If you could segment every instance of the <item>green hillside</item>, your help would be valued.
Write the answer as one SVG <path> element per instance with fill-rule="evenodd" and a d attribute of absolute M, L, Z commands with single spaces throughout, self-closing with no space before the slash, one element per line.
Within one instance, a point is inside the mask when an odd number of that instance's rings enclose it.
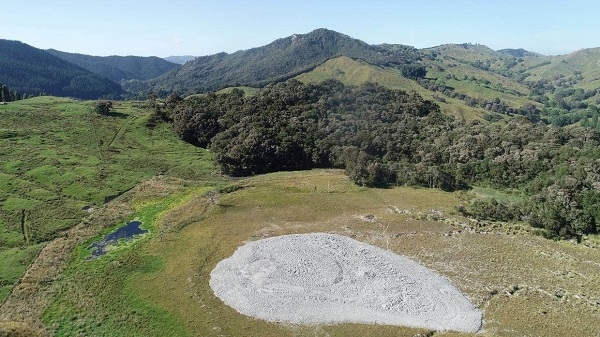
<path fill-rule="evenodd" d="M 0 83 L 6 84 L 12 89 L 22 94 L 38 95 L 42 94 L 87 99 L 96 99 L 102 97 L 118 98 L 123 92 L 119 85 L 109 80 L 61 59 L 46 52 L 17 41 L 0 40 Z"/>
<path fill-rule="evenodd" d="M 176 177 L 199 179 L 214 169 L 208 152 L 179 141 L 167 124 L 160 124 L 151 129 L 145 127 L 152 109 L 147 109 L 142 102 L 117 102 L 110 114 L 105 116 L 96 114 L 93 109 L 93 102 L 81 102 L 70 99 L 51 97 L 38 97 L 0 105 L 0 209 L 0 269 L 0 302 L 6 297 L 13 284 L 19 277 L 45 242 L 59 236 L 61 232 L 74 226 L 88 213 L 82 210 L 86 205 L 96 209 L 115 196 L 133 187 L 140 182 L 160 173 Z"/>
<path fill-rule="evenodd" d="M 307 34 L 299 34 L 277 40 L 265 46 L 237 52 L 232 54 L 223 53 L 200 57 L 140 86 L 140 83 L 126 83 L 125 88 L 131 91 L 139 91 L 144 88 L 167 94 L 173 91 L 184 93 L 198 93 L 218 90 L 227 87 L 244 85 L 249 86 L 263 86 L 271 82 L 285 80 L 310 70 L 331 58 L 346 56 L 356 59 L 361 59 L 373 64 L 399 65 L 416 60 L 420 55 L 416 49 L 408 46 L 391 45 L 373 46 L 345 35 L 326 29 L 318 29 Z"/>
<path fill-rule="evenodd" d="M 469 106 L 460 100 L 448 97 L 444 98 L 433 91 L 428 90 L 414 80 L 406 78 L 402 75 L 401 71 L 393 67 L 385 67 L 373 65 L 361 60 L 356 60 L 343 56 L 341 57 L 329 60 L 310 71 L 297 76 L 294 78 L 304 83 L 317 83 L 332 79 L 338 80 L 346 85 L 361 85 L 367 83 L 377 83 L 387 88 L 418 92 L 422 96 L 427 99 L 436 101 L 440 106 L 442 111 L 447 114 L 452 115 L 458 118 L 473 119 L 481 119 L 487 112 L 483 109 Z"/>
<path fill-rule="evenodd" d="M 376 82 L 391 89 L 420 90 L 420 86 L 412 80 L 408 79 L 401 75 L 400 71 L 394 68 L 387 68 L 374 65 L 362 60 L 356 60 L 346 56 L 342 56 L 327 61 L 308 72 L 298 75 L 295 78 L 304 83 L 317 83 L 331 79 L 335 79 L 347 85 L 360 85 L 369 82 Z"/>
<path fill-rule="evenodd" d="M 597 121 L 600 83 L 600 71 L 596 64 L 600 56 L 600 48 L 586 49 L 568 55 L 554 56 L 545 56 L 521 50 L 508 50 L 494 51 L 484 46 L 469 44 L 445 45 L 424 50 L 434 54 L 435 60 L 429 67 L 428 75 L 471 96 L 479 95 L 488 99 L 494 95 L 504 104 L 513 108 L 523 107 L 517 113 L 532 116 L 532 104 L 539 112 L 540 117 L 544 122 L 561 126 L 576 124 L 596 128 L 600 127 Z M 443 70 L 448 73 L 445 80 L 436 70 Z"/>
<path fill-rule="evenodd" d="M 600 70 L 596 65 L 600 49 L 588 49 L 564 56 L 545 56 L 522 49 L 505 49 L 496 51 L 482 44 L 448 44 L 419 50 L 408 46 L 393 44 L 371 45 L 331 30 L 319 29 L 307 34 L 299 34 L 277 40 L 268 45 L 230 54 L 222 53 L 200 57 L 155 79 L 147 81 L 133 80 L 122 83 L 128 91 L 139 94 L 152 90 L 164 98 L 173 91 L 187 95 L 210 92 L 233 87 L 251 87 L 258 88 L 293 77 L 305 83 L 317 83 L 331 78 L 352 85 L 375 82 L 392 89 L 414 90 L 424 97 L 437 101 L 444 113 L 463 119 L 483 119 L 494 122 L 515 115 L 522 115 L 534 122 L 540 121 L 561 126 L 576 124 L 600 129 L 598 103 L 600 99 Z"/>
<path fill-rule="evenodd" d="M 546 62 L 537 67 L 533 68 L 527 72 L 527 81 L 548 81 L 557 89 L 566 89 L 571 88 L 596 91 L 600 86 L 600 65 L 597 60 L 600 60 L 600 48 L 594 48 L 590 49 L 586 49 L 566 55 L 547 58 Z M 584 100 L 595 103 L 600 97 L 595 93 Z"/>

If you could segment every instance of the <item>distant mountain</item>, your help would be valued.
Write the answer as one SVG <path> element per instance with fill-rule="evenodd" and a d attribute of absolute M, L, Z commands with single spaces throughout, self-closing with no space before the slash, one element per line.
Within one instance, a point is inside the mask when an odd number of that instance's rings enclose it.
<path fill-rule="evenodd" d="M 325 29 L 318 29 L 307 34 L 298 34 L 277 40 L 265 46 L 237 52 L 232 54 L 222 53 L 197 58 L 155 79 L 148 81 L 141 87 L 139 82 L 124 84 L 126 89 L 150 89 L 163 93 L 175 91 L 181 93 L 193 93 L 217 90 L 225 87 L 242 85 L 255 86 L 263 86 L 270 83 L 287 79 L 310 70 L 330 59 L 342 56 L 363 60 L 368 63 L 389 66 L 397 66 L 415 61 L 419 58 L 420 54 L 414 47 L 398 45 L 386 45 L 374 46 L 340 33 Z"/>
<path fill-rule="evenodd" d="M 104 57 L 64 52 L 52 49 L 48 49 L 47 52 L 69 62 L 116 82 L 135 79 L 142 80 L 148 80 L 159 76 L 179 66 L 178 64 L 156 57 L 122 56 L 108 56 Z"/>
<path fill-rule="evenodd" d="M 171 56 L 163 58 L 165 59 L 165 60 L 170 62 L 179 64 L 183 64 L 196 58 L 196 56 L 186 55 L 182 56 Z"/>
<path fill-rule="evenodd" d="M 414 90 L 427 99 L 433 100 L 440 105 L 442 111 L 460 118 L 496 120 L 504 119 L 514 115 L 522 115 L 534 121 L 540 120 L 557 125 L 581 124 L 600 127 L 598 120 L 600 109 L 600 69 L 597 65 L 600 55 L 600 48 L 587 49 L 563 56 L 546 56 L 520 49 L 496 51 L 484 45 L 476 44 L 448 44 L 419 50 L 421 57 L 420 65 L 426 68 L 425 78 L 414 79 L 408 78 L 396 67 L 381 66 L 343 57 L 332 59 L 296 77 L 299 81 L 317 83 L 329 79 L 336 79 L 346 84 L 359 85 L 368 82 L 375 82 L 392 89 Z"/>
<path fill-rule="evenodd" d="M 0 81 L 20 93 L 38 95 L 42 93 L 58 96 L 65 96 L 86 99 L 96 99 L 100 97 L 118 97 L 124 92 L 118 84 L 55 56 L 47 52 L 18 41 L 0 40 Z"/>
<path fill-rule="evenodd" d="M 367 82 L 375 82 L 392 89 L 414 90 L 427 99 L 435 100 L 444 112 L 462 119 L 483 119 L 495 122 L 518 114 L 536 122 L 540 121 L 557 125 L 582 124 L 600 128 L 600 81 L 600 48 L 588 49 L 562 56 L 546 56 L 520 48 L 495 50 L 480 44 L 448 44 L 422 49 L 396 44 L 373 45 L 327 29 L 318 29 L 306 34 L 298 34 L 276 40 L 268 45 L 230 54 L 222 53 L 199 57 L 156 78 L 146 81 L 132 80 L 121 83 L 126 90 L 137 94 L 152 90 L 164 97 L 171 92 L 182 94 L 202 93 L 233 87 L 260 88 L 272 83 L 294 78 L 304 82 L 316 83 L 332 79 L 355 85 Z"/>
<path fill-rule="evenodd" d="M 522 48 L 518 48 L 520 49 L 505 49 L 499 50 L 497 51 L 503 53 L 516 57 L 537 56 L 541 55 L 539 54 L 528 51 Z"/>

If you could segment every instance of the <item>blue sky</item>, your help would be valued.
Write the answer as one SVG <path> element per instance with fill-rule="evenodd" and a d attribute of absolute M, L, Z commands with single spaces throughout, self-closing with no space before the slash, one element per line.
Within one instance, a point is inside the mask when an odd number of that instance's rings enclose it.
<path fill-rule="evenodd" d="M 96 55 L 138 55 L 142 56 L 207 55 L 223 51 L 230 52 L 265 45 L 278 38 L 307 33 L 317 28 L 328 28 L 372 44 L 385 43 L 397 43 L 423 48 L 448 43 L 481 43 L 494 49 L 511 48 L 522 48 L 548 55 L 565 54 L 584 48 L 600 47 L 600 2 L 584 0 L 485 0 L 383 1 L 379 0 L 343 1 L 310 0 L 306 1 L 238 0 L 205 1 L 201 0 L 101 0 L 26 0 L 7 2 L 0 13 L 0 38 L 18 40 L 42 49 L 52 48 L 64 51 Z"/>

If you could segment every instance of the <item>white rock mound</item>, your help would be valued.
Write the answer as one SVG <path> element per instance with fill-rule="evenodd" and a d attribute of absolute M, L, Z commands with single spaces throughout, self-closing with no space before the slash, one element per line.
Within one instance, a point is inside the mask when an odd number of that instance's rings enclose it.
<path fill-rule="evenodd" d="M 272 322 L 284 322 L 298 324 L 320 324 L 349 322 L 394 325 L 466 332 L 478 332 L 482 323 L 482 313 L 442 276 L 403 256 L 339 235 L 317 233 L 274 237 L 249 243 L 239 248 L 231 257 L 219 262 L 211 273 L 210 286 L 222 301 L 242 314 Z"/>

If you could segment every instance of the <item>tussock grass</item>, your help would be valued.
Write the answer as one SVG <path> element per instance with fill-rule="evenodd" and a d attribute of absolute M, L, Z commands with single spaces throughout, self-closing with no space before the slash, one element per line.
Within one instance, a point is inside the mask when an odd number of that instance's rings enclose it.
<path fill-rule="evenodd" d="M 511 202 L 515 203 L 523 201 L 522 195 L 518 194 L 514 194 L 507 192 L 496 190 L 492 188 L 479 186 L 474 186 L 470 194 L 482 199 L 490 199 L 492 198 L 502 202 Z"/>

